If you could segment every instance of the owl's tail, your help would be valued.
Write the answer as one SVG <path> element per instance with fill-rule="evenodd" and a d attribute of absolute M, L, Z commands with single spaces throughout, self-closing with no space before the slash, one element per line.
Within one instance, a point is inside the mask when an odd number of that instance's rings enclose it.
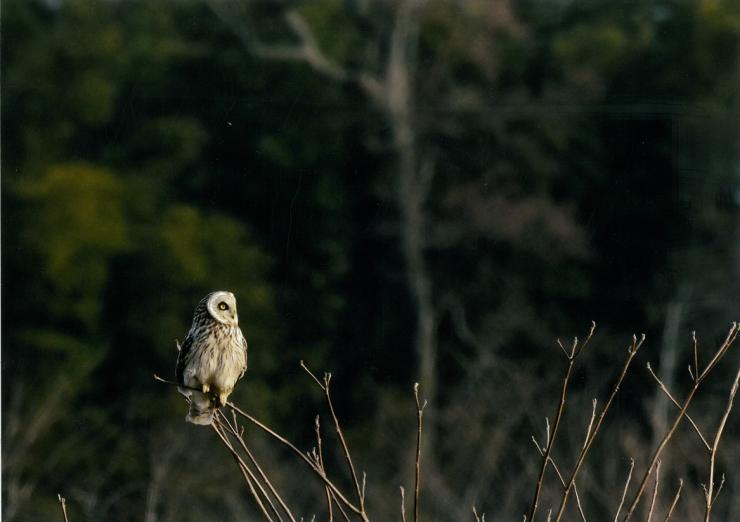
<path fill-rule="evenodd" d="M 185 419 L 188 422 L 198 425 L 209 425 L 212 423 L 215 410 L 215 406 L 205 394 L 198 392 L 193 392 L 190 397 L 190 409 Z"/>

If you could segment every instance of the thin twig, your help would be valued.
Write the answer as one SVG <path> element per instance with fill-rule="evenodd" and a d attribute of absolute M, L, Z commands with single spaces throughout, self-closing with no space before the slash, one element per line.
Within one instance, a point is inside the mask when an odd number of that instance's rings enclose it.
<path fill-rule="evenodd" d="M 306 366 L 303 360 L 301 360 L 299 364 L 302 369 L 308 374 L 321 389 L 323 391 L 325 391 L 325 387 L 322 383 L 310 369 Z"/>
<path fill-rule="evenodd" d="M 633 458 L 630 458 L 630 466 L 627 478 L 625 484 L 620 502 L 616 514 L 614 518 L 614 522 L 617 522 L 619 515 L 624 503 L 629 486 L 631 479 L 635 463 Z"/>
<path fill-rule="evenodd" d="M 536 485 L 533 499 L 530 510 L 529 521 L 534 522 L 534 518 L 538 506 L 539 498 L 543 483 L 545 471 L 548 463 L 548 459 L 553 447 L 563 413 L 565 406 L 567 391 L 574 364 L 577 357 L 588 343 L 593 335 L 596 325 L 592 320 L 592 325 L 586 339 L 580 349 L 578 349 L 578 340 L 575 338 L 569 354 L 565 351 L 560 342 L 558 341 L 567 357 L 568 363 L 561 388 L 560 398 L 557 409 L 551 437 L 548 437 L 548 442 L 545 450 Z"/>
<path fill-rule="evenodd" d="M 725 340 L 701 373 L 696 369 L 697 375 L 680 411 L 676 417 L 673 423 L 661 441 L 656 449 L 633 500 L 623 520 L 625 522 L 630 519 L 638 504 L 644 491 L 650 473 L 668 442 L 673 435 L 684 416 L 695 394 L 712 369 L 716 366 L 732 345 L 736 339 L 738 334 L 738 324 L 733 322 Z"/>
<path fill-rule="evenodd" d="M 405 505 L 405 491 L 403 486 L 400 486 L 401 506 L 401 518 L 402 522 L 406 522 Z"/>
<path fill-rule="evenodd" d="M 337 435 L 341 444 L 346 461 L 351 474 L 359 504 L 359 514 L 364 521 L 369 520 L 365 511 L 365 500 L 363 490 L 358 478 L 352 459 L 351 454 L 333 405 L 330 392 L 330 383 L 332 375 L 328 372 L 324 374 L 323 387 L 314 374 L 301 362 L 301 366 L 319 385 L 323 391 L 329 408 Z"/>
<path fill-rule="evenodd" d="M 250 492 L 266 520 L 270 522 L 274 522 L 273 518 L 269 514 L 254 486 L 252 478 L 246 464 L 225 435 L 219 428 L 219 424 L 218 419 L 215 419 L 211 426 L 214 431 L 222 441 L 225 446 L 230 452 L 237 463 L 248 486 Z"/>
<path fill-rule="evenodd" d="M 735 397 L 737 393 L 740 382 L 740 369 L 739 369 L 734 380 L 729 394 L 727 406 L 721 419 L 718 427 L 711 447 L 710 454 L 708 489 L 705 496 L 705 522 L 709 522 L 712 508 L 715 501 L 721 490 L 722 485 L 718 490 L 716 495 L 713 495 L 715 466 L 715 460 L 720 441 L 728 418 L 733 407 Z M 724 475 L 721 483 L 724 484 Z"/>
<path fill-rule="evenodd" d="M 695 374 L 698 378 L 699 373 L 698 352 L 698 343 L 695 331 L 692 331 L 692 338 L 694 362 L 694 366 Z"/>
<path fill-rule="evenodd" d="M 420 471 L 421 449 L 422 422 L 423 416 L 423 411 L 427 404 L 426 399 L 421 405 L 419 397 L 419 383 L 414 383 L 414 392 L 417 416 L 417 432 L 416 445 L 415 468 L 415 485 L 414 508 L 414 522 L 419 522 L 420 518 L 419 511 L 420 507 L 419 503 L 420 483 Z"/>
<path fill-rule="evenodd" d="M 586 436 L 584 440 L 583 447 L 585 447 L 588 442 L 590 438 L 591 433 L 594 421 L 596 416 L 597 400 L 596 398 L 592 398 L 592 411 L 589 424 L 586 431 Z"/>
<path fill-rule="evenodd" d="M 573 488 L 580 516 L 583 522 L 587 522 L 581 503 L 576 483 Z M 548 457 L 549 461 L 557 475 L 560 481 L 562 486 L 565 487 L 566 483 L 562 474 L 559 468 L 556 463 L 552 458 L 553 457 Z M 537 448 L 541 456 L 544 456 L 544 450 L 539 445 L 533 435 L 532 440 Z"/>
<path fill-rule="evenodd" d="M 308 457 L 292 443 L 261 422 L 229 401 L 226 405 L 238 414 L 251 422 L 290 449 L 313 470 L 322 481 L 332 490 L 335 500 L 339 500 L 349 509 L 357 515 L 362 515 L 360 509 L 349 500 L 329 479 L 325 473 L 316 466 L 312 460 Z"/>
<path fill-rule="evenodd" d="M 315 420 L 315 432 L 317 441 L 318 453 L 318 464 L 324 474 L 326 473 L 323 457 L 322 441 L 320 431 L 320 420 L 319 415 L 316 415 Z M 325 493 L 327 500 L 327 505 L 328 521 L 333 522 L 333 503 L 330 489 L 325 484 Z"/>
<path fill-rule="evenodd" d="M 64 519 L 65 522 L 69 522 L 68 519 L 66 508 L 66 499 L 58 493 L 58 502 L 60 503 Z"/>
<path fill-rule="evenodd" d="M 555 521 L 559 522 L 564 514 L 570 492 L 575 483 L 576 478 L 591 447 L 599 432 L 612 403 L 617 394 L 624 379 L 634 359 L 645 340 L 645 334 L 642 334 L 639 340 L 633 335 L 631 344 L 627 351 L 628 355 L 618 378 L 600 414 L 595 426 L 589 432 L 588 437 L 580 451 L 575 465 L 567 482 Z"/>
<path fill-rule="evenodd" d="M 660 470 L 661 462 L 660 460 L 657 461 L 653 493 L 648 513 L 647 522 L 651 522 L 652 520 L 655 504 L 657 497 L 659 485 Z"/>
<path fill-rule="evenodd" d="M 157 381 L 166 384 L 175 386 L 179 388 L 187 389 L 199 392 L 203 392 L 202 388 L 196 388 L 188 386 L 169 380 L 163 378 L 156 374 L 153 374 L 153 378 Z"/>
<path fill-rule="evenodd" d="M 272 494 L 276 499 L 286 514 L 292 522 L 296 522 L 295 518 L 285 502 L 265 473 L 259 464 L 243 438 L 242 433 L 239 431 L 235 412 L 232 409 L 233 425 L 229 422 L 227 417 L 222 412 L 220 415 L 231 433 L 235 437 L 264 482 Z"/>
<path fill-rule="evenodd" d="M 647 368 L 649 372 L 661 389 L 671 401 L 675 406 L 680 408 L 681 406 L 658 376 L 654 372 L 649 362 Z M 711 448 L 709 444 L 699 428 L 691 417 L 686 413 L 686 418 L 694 429 L 700 439 L 706 448 L 707 450 L 711 452 Z"/>
<path fill-rule="evenodd" d="M 683 479 L 680 479 L 678 489 L 674 497 L 673 501 L 663 522 L 668 522 L 675 508 L 678 503 L 683 486 Z"/>

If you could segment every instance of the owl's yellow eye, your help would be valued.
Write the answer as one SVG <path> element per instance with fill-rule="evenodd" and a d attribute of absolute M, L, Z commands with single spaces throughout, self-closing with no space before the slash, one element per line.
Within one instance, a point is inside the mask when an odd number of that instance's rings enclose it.
<path fill-rule="evenodd" d="M 227 304 L 225 302 L 221 302 L 218 306 L 219 310 L 226 310 L 229 308 Z"/>

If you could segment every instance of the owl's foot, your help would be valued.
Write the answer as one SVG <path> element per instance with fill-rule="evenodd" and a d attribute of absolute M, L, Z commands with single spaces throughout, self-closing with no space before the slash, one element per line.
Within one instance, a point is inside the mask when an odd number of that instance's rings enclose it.
<path fill-rule="evenodd" d="M 221 392 L 218 396 L 218 399 L 217 406 L 220 407 L 225 405 L 228 399 L 230 392 L 229 392 L 223 391 L 225 392 Z"/>
<path fill-rule="evenodd" d="M 209 393 L 210 389 L 210 385 L 206 383 L 202 384 L 202 392 L 207 395 Z"/>

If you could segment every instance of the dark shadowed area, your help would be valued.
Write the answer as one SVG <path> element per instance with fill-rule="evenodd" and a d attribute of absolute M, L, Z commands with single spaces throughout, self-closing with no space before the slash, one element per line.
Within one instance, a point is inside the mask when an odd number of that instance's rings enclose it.
<path fill-rule="evenodd" d="M 249 343 L 249 369 L 231 399 L 290 439 L 304 452 L 315 446 L 314 415 L 322 415 L 327 471 L 345 491 L 354 492 L 320 389 L 299 366 L 301 360 L 318 375 L 332 371 L 332 397 L 359 472 L 367 472 L 367 512 L 374 521 L 401 520 L 399 486 L 406 487 L 406 520 L 411 521 L 417 419 L 412 384 L 420 382 L 424 409 L 420 513 L 425 522 L 475 520 L 472 507 L 489 520 L 528 520 L 543 459 L 530 437 L 545 445 L 546 416 L 552 428 L 568 360 L 555 341 L 586 337 L 593 319 L 598 328 L 573 368 L 566 406 L 550 456 L 567 477 L 583 444 L 595 397 L 602 407 L 623 366 L 633 335 L 647 334 L 577 477 L 579 501 L 588 521 L 614 519 L 632 457 L 636 473 L 626 505 L 678 412 L 646 369 L 647 362 L 679 402 L 692 390 L 692 331 L 696 331 L 700 373 L 740 314 L 740 3 L 733 0 L 613 1 L 599 0 L 168 0 L 2 0 L 2 518 L 8 522 L 62 520 L 57 494 L 65 495 L 69 521 L 227 521 L 263 519 L 238 469 L 212 429 L 184 423 L 188 405 L 174 387 L 154 381 L 153 373 L 174 380 L 176 340 L 185 338 L 196 303 L 211 290 L 231 290 L 238 300 L 240 324 Z M 710 453 L 688 421 L 681 422 L 662 454 L 654 520 L 664 520 L 679 483 L 685 484 L 671 520 L 704 520 Z M 298 518 L 327 520 L 325 488 L 299 459 L 249 424 L 244 435 Z M 725 482 L 712 508 L 712 521 L 740 521 L 740 417 L 736 407 L 727 420 L 715 460 L 715 491 Z M 700 386 L 687 412 L 707 439 L 714 439 L 740 362 L 740 346 L 733 346 Z M 553 467 L 547 466 L 536 519 L 556 513 L 563 491 Z M 646 520 L 653 490 L 652 477 L 634 519 Z M 572 497 L 562 520 L 583 520 Z"/>

